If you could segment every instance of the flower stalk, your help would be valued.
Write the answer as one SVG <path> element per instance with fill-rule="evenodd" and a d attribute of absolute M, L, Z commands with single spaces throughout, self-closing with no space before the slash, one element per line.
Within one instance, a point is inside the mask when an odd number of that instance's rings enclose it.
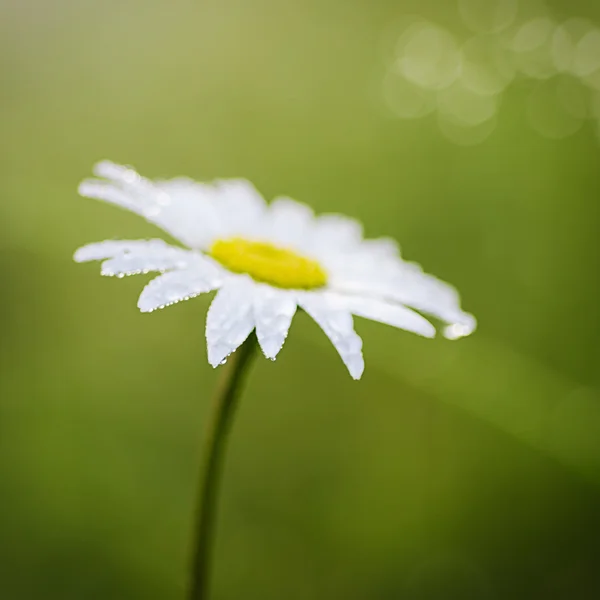
<path fill-rule="evenodd" d="M 224 367 L 215 393 L 204 444 L 204 453 L 201 465 L 198 502 L 196 517 L 194 545 L 188 596 L 188 600 L 207 600 L 209 591 L 210 567 L 216 516 L 218 491 L 227 437 L 247 370 L 256 351 L 257 344 L 253 333 L 238 350 L 232 354 Z"/>

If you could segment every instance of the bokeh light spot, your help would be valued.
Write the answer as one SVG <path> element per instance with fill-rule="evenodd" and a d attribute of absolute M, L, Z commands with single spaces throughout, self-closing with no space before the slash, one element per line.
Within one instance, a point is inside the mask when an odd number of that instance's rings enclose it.
<path fill-rule="evenodd" d="M 460 55 L 458 45 L 453 35 L 434 24 L 423 22 L 411 26 L 404 37 L 398 64 L 400 71 L 410 81 L 422 87 L 430 89 L 442 89 L 452 84 L 458 76 L 460 71 Z"/>
<path fill-rule="evenodd" d="M 471 126 L 477 126 L 491 119 L 496 113 L 498 100 L 496 96 L 484 95 L 478 94 L 467 88 L 459 82 L 456 83 L 438 94 L 438 109 L 441 114 L 448 118 L 456 120 L 460 125 Z"/>
<path fill-rule="evenodd" d="M 461 79 L 465 87 L 477 93 L 493 95 L 501 93 L 508 86 L 515 76 L 515 69 L 509 53 L 491 36 L 476 36 L 466 41 L 461 50 L 462 62 Z"/>
<path fill-rule="evenodd" d="M 552 37 L 551 48 L 554 63 L 558 71 L 563 72 L 568 72 L 572 70 L 577 46 L 580 41 L 594 26 L 588 19 L 572 18 L 567 20 L 555 29 Z"/>
<path fill-rule="evenodd" d="M 410 119 L 421 118 L 429 114 L 435 110 L 436 106 L 436 97 L 434 92 L 417 86 L 403 77 L 398 73 L 390 69 L 386 74 L 383 80 L 383 93 L 385 101 L 390 110 L 397 116 L 403 119 Z"/>
<path fill-rule="evenodd" d="M 557 70 L 552 52 L 553 38 L 556 26 L 553 20 L 547 17 L 539 17 L 524 24 L 516 33 L 510 43 L 510 47 L 514 53 L 515 64 L 520 72 L 534 79 L 546 79 L 556 74 Z"/>
<path fill-rule="evenodd" d="M 573 70 L 578 75 L 582 77 L 591 75 L 595 72 L 600 70 L 600 30 L 595 29 L 590 31 L 581 39 L 577 45 L 574 58 Z"/>

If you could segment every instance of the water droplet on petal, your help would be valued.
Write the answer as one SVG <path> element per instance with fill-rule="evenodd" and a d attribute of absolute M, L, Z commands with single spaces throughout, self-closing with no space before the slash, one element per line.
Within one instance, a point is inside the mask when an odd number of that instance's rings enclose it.
<path fill-rule="evenodd" d="M 461 338 L 470 334 L 473 329 L 467 325 L 456 323 L 445 328 L 444 334 L 447 339 L 454 340 Z"/>
<path fill-rule="evenodd" d="M 144 208 L 143 213 L 145 217 L 150 218 L 155 217 L 161 212 L 160 207 L 156 206 L 151 206 L 151 207 Z"/>
<path fill-rule="evenodd" d="M 135 170 L 131 169 L 128 169 L 123 172 L 123 180 L 130 184 L 134 183 L 138 180 L 139 176 Z"/>

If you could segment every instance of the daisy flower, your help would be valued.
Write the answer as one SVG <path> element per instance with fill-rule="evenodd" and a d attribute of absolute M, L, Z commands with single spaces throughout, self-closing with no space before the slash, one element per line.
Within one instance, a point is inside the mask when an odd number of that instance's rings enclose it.
<path fill-rule="evenodd" d="M 354 330 L 353 315 L 377 321 L 427 337 L 435 336 L 435 328 L 420 312 L 445 322 L 444 335 L 452 340 L 472 333 L 476 325 L 475 317 L 461 310 L 457 290 L 402 259 L 397 244 L 388 238 L 364 240 L 359 222 L 336 214 L 317 216 L 305 205 L 288 198 L 277 198 L 268 205 L 251 183 L 242 179 L 218 180 L 207 185 L 184 178 L 150 181 L 131 168 L 105 161 L 95 165 L 95 178 L 80 183 L 80 195 L 103 200 L 137 213 L 175 238 L 183 247 L 171 245 L 159 239 L 128 241 L 109 240 L 84 246 L 75 253 L 76 262 L 102 260 L 102 274 L 115 277 L 152 272 L 161 273 L 143 289 L 137 305 L 142 312 L 150 312 L 217 289 L 208 312 L 206 327 L 208 359 L 212 366 L 218 366 L 247 339 L 254 329 L 263 354 L 273 361 L 281 350 L 298 307 L 312 317 L 332 342 L 353 378 L 359 379 L 363 372 L 362 340 Z"/>

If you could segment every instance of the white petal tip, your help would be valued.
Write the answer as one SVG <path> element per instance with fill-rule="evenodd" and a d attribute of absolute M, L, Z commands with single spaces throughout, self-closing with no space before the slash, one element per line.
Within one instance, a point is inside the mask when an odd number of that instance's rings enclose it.
<path fill-rule="evenodd" d="M 73 256 L 73 260 L 78 263 L 86 262 L 88 259 L 86 258 L 86 254 L 84 250 L 84 248 L 80 248 L 75 252 Z"/>
<path fill-rule="evenodd" d="M 105 200 L 111 197 L 111 192 L 107 190 L 107 183 L 99 180 L 89 179 L 81 182 L 78 187 L 78 193 L 82 196 L 88 198 Z"/>
<path fill-rule="evenodd" d="M 211 367 L 215 369 L 227 363 L 227 357 L 224 358 L 220 360 L 218 360 L 214 358 L 213 359 L 209 359 L 209 363 Z"/>
<path fill-rule="evenodd" d="M 88 181 L 84 181 L 79 184 L 78 189 L 78 193 L 82 196 L 87 197 L 92 194 L 95 189 L 95 184 L 92 182 Z"/>
<path fill-rule="evenodd" d="M 446 327 L 443 332 L 445 337 L 450 340 L 456 340 L 469 335 L 475 331 L 476 327 L 476 319 L 471 315 L 465 315 L 466 318 L 461 322 L 452 324 Z"/>
<path fill-rule="evenodd" d="M 106 177 L 123 168 L 109 160 L 103 160 L 96 163 L 93 168 L 93 173 L 100 177 Z"/>
<path fill-rule="evenodd" d="M 349 359 L 344 360 L 344 362 L 353 380 L 360 380 L 364 372 L 365 366 L 364 359 L 362 353 L 356 356 Z"/>
<path fill-rule="evenodd" d="M 259 339 L 259 343 L 264 356 L 270 360 L 275 360 L 277 356 L 281 350 L 283 345 L 283 340 L 279 339 Z"/>
<path fill-rule="evenodd" d="M 350 374 L 353 380 L 357 381 L 360 380 L 364 372 L 364 364 L 357 368 L 349 369 Z"/>
<path fill-rule="evenodd" d="M 423 327 L 422 330 L 418 332 L 421 336 L 431 339 L 435 338 L 437 333 L 435 327 L 429 323 L 430 327 Z"/>
<path fill-rule="evenodd" d="M 215 368 L 221 365 L 225 364 L 228 358 L 231 353 L 231 348 L 224 344 L 216 343 L 208 348 L 208 361 L 211 366 Z"/>

